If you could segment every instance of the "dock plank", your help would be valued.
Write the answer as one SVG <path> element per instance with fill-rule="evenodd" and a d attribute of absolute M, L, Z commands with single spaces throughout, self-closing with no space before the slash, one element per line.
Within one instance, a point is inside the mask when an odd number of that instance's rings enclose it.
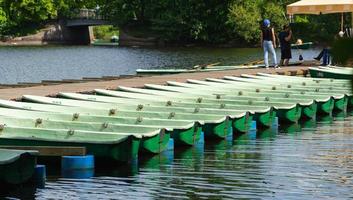
<path fill-rule="evenodd" d="M 86 155 L 86 148 L 84 147 L 72 147 L 66 146 L 61 147 L 47 146 L 6 146 L 0 145 L 0 148 L 5 149 L 25 150 L 34 150 L 39 152 L 39 156 L 82 156 Z"/>

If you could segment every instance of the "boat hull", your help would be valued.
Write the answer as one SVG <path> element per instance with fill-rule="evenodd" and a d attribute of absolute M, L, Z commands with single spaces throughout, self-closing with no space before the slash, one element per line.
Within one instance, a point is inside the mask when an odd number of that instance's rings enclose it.
<path fill-rule="evenodd" d="M 220 123 L 208 123 L 204 125 L 202 129 L 204 133 L 205 137 L 205 140 L 217 138 L 219 139 L 223 139 L 227 137 L 229 135 L 231 128 L 231 123 L 229 119 L 227 119 Z"/>
<path fill-rule="evenodd" d="M 198 125 L 196 125 L 191 128 L 184 130 L 178 129 L 174 129 L 171 135 L 174 140 L 175 147 L 176 146 L 193 146 L 196 142 L 200 140 L 201 133 L 202 131 L 202 127 Z"/>
<path fill-rule="evenodd" d="M 0 166 L 0 182 L 4 183 L 5 184 L 10 184 L 14 185 L 19 184 L 26 182 L 33 176 L 37 160 L 36 156 L 26 153 L 28 154 L 22 154 L 19 159 L 13 162 L 7 164 L 1 165 Z"/>
<path fill-rule="evenodd" d="M 248 113 L 247 114 L 240 118 L 239 118 L 232 120 L 232 122 L 233 134 L 246 133 L 250 130 L 252 121 L 253 121 L 253 115 L 252 115 Z"/>
<path fill-rule="evenodd" d="M 317 102 L 318 106 L 318 110 L 317 111 L 318 115 L 331 115 L 334 107 L 334 103 L 335 105 L 333 98 L 330 98 L 330 100 L 325 102 Z"/>
<path fill-rule="evenodd" d="M 353 107 L 353 96 L 349 96 L 348 99 L 347 109 L 352 109 Z"/>
<path fill-rule="evenodd" d="M 345 96 L 345 97 L 339 99 L 335 99 L 334 102 L 334 106 L 333 111 L 337 112 L 346 111 L 347 109 L 348 101 L 348 97 Z"/>
<path fill-rule="evenodd" d="M 302 107 L 298 105 L 290 109 L 278 109 L 276 110 L 277 116 L 280 122 L 285 123 L 297 123 L 300 118 L 301 118 L 302 108 Z"/>
<path fill-rule="evenodd" d="M 261 129 L 265 129 L 271 127 L 272 127 L 274 121 L 276 116 L 276 111 L 273 109 L 270 110 L 270 111 L 263 113 L 255 113 L 253 118 L 257 123 L 257 128 Z"/>
<path fill-rule="evenodd" d="M 139 150 L 140 143 L 140 139 L 130 136 L 125 140 L 119 143 L 114 144 L 94 143 L 80 143 L 66 142 L 44 141 L 35 140 L 15 139 L 10 139 L 0 138 L 0 145 L 11 146 L 66 146 L 85 147 L 88 154 L 93 155 L 98 158 L 109 159 L 120 162 L 129 162 L 137 158 Z"/>
<path fill-rule="evenodd" d="M 315 119 L 318 108 L 318 107 L 317 103 L 313 102 L 315 103 L 310 104 L 312 105 L 302 106 L 302 118 L 305 119 Z"/>
<path fill-rule="evenodd" d="M 152 137 L 143 137 L 140 143 L 140 152 L 144 153 L 148 153 L 157 154 L 162 152 L 166 150 L 167 148 L 171 133 L 168 131 L 162 131 L 161 133 Z"/>
<path fill-rule="evenodd" d="M 311 77 L 320 78 L 325 78 L 342 79 L 348 79 L 348 80 L 352 79 L 353 75 L 351 74 L 332 73 L 332 72 L 318 70 L 310 69 L 309 67 L 309 72 Z"/>

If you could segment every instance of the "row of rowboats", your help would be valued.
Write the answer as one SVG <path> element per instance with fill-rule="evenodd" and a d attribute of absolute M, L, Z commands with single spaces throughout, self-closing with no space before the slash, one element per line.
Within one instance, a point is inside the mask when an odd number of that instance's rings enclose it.
<path fill-rule="evenodd" d="M 0 145 L 11 146 L 72 146 L 85 147 L 88 153 L 98 158 L 103 158 L 123 162 L 128 162 L 135 159 L 144 154 L 157 154 L 166 150 L 170 138 L 174 138 L 175 146 L 193 146 L 199 139 L 203 131 L 206 140 L 224 139 L 230 134 L 236 135 L 248 132 L 252 121 L 256 120 L 258 129 L 266 129 L 271 127 L 277 116 L 280 123 L 293 124 L 302 119 L 315 119 L 317 115 L 330 115 L 336 111 L 344 111 L 348 108 L 353 106 L 353 101 L 350 80 L 344 80 L 285 76 L 260 73 L 255 76 L 245 74 L 240 77 L 226 76 L 222 79 L 189 80 L 185 83 L 170 81 L 165 85 L 146 84 L 143 88 L 119 87 L 115 90 L 109 90 L 95 89 L 94 94 L 60 93 L 54 98 L 29 95 L 24 95 L 21 102 L 14 101 L 0 100 Z"/>

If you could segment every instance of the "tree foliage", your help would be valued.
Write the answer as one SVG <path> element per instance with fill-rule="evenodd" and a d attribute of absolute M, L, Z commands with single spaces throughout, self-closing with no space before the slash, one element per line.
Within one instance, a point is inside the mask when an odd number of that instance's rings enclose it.
<path fill-rule="evenodd" d="M 261 10 L 259 6 L 260 1 L 256 0 L 251 0 L 247 1 L 245 0 L 240 2 L 234 1 L 231 5 L 229 9 L 228 20 L 227 22 L 231 27 L 232 32 L 247 42 L 251 42 L 259 38 L 260 30 L 259 22 L 260 22 L 262 18 L 261 14 Z"/>
<path fill-rule="evenodd" d="M 346 65 L 348 64 L 353 67 L 353 38 L 342 38 L 344 39 L 339 39 L 335 41 L 332 48 L 332 53 L 337 63 Z"/>
<path fill-rule="evenodd" d="M 62 17 L 70 14 L 74 10 L 85 6 L 86 5 L 96 5 L 96 1 L 92 0 L 88 1 L 89 0 L 0 0 L 0 34 L 12 34 L 16 35 L 24 32 L 25 33 L 27 29 L 36 28 L 42 23 L 52 19 L 57 19 L 57 17 Z"/>
<path fill-rule="evenodd" d="M 53 2 L 50 0 L 15 0 L 17 1 L 9 0 L 0 0 L 0 20 L 1 24 L 0 29 L 1 32 L 10 32 L 17 29 L 20 27 L 24 29 L 29 26 L 38 24 L 45 20 L 56 17 L 56 13 Z"/>
<path fill-rule="evenodd" d="M 83 8 L 93 8 L 100 7 L 100 13 L 102 13 L 122 29 L 133 30 L 137 33 L 147 36 L 152 35 L 173 42 L 199 42 L 215 44 L 231 43 L 253 45 L 257 44 L 260 36 L 260 26 L 262 21 L 266 18 L 270 19 L 275 29 L 279 31 L 284 24 L 288 23 L 285 13 L 285 6 L 297 0 L 281 0 L 277 1 L 263 0 L 151 0 L 0 0 L 0 34 L 16 34 L 29 25 L 36 25 L 44 23 L 48 20 L 60 18 L 70 18 L 74 11 Z M 294 37 L 312 41 L 330 40 L 339 30 L 339 15 L 323 15 L 321 16 L 299 16 L 295 18 L 298 23 L 293 24 Z"/>

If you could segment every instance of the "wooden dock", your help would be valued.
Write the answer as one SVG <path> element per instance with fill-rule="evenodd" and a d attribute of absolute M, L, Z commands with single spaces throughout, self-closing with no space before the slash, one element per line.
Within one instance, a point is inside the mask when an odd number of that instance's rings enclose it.
<path fill-rule="evenodd" d="M 114 76 L 98 78 L 84 78 L 80 80 L 49 81 L 44 81 L 44 84 L 35 84 L 21 85 L 22 87 L 0 87 L 0 99 L 10 100 L 13 99 L 18 99 L 25 95 L 54 96 L 60 92 L 90 92 L 96 89 L 113 89 L 119 86 L 136 87 L 142 87 L 146 84 L 164 84 L 168 81 L 174 80 L 172 81 L 184 82 L 188 79 L 196 79 L 200 80 L 208 78 L 221 78 L 225 76 L 238 76 L 242 74 L 255 74 L 259 72 L 293 75 L 299 74 L 300 75 L 306 74 L 308 70 L 308 66 L 293 66 L 289 67 L 284 67 L 280 69 L 276 69 L 272 68 L 268 69 L 263 68 L 253 69 L 242 69 L 221 71 L 188 73 L 168 75 L 152 76 L 126 76 L 114 77 Z"/>

